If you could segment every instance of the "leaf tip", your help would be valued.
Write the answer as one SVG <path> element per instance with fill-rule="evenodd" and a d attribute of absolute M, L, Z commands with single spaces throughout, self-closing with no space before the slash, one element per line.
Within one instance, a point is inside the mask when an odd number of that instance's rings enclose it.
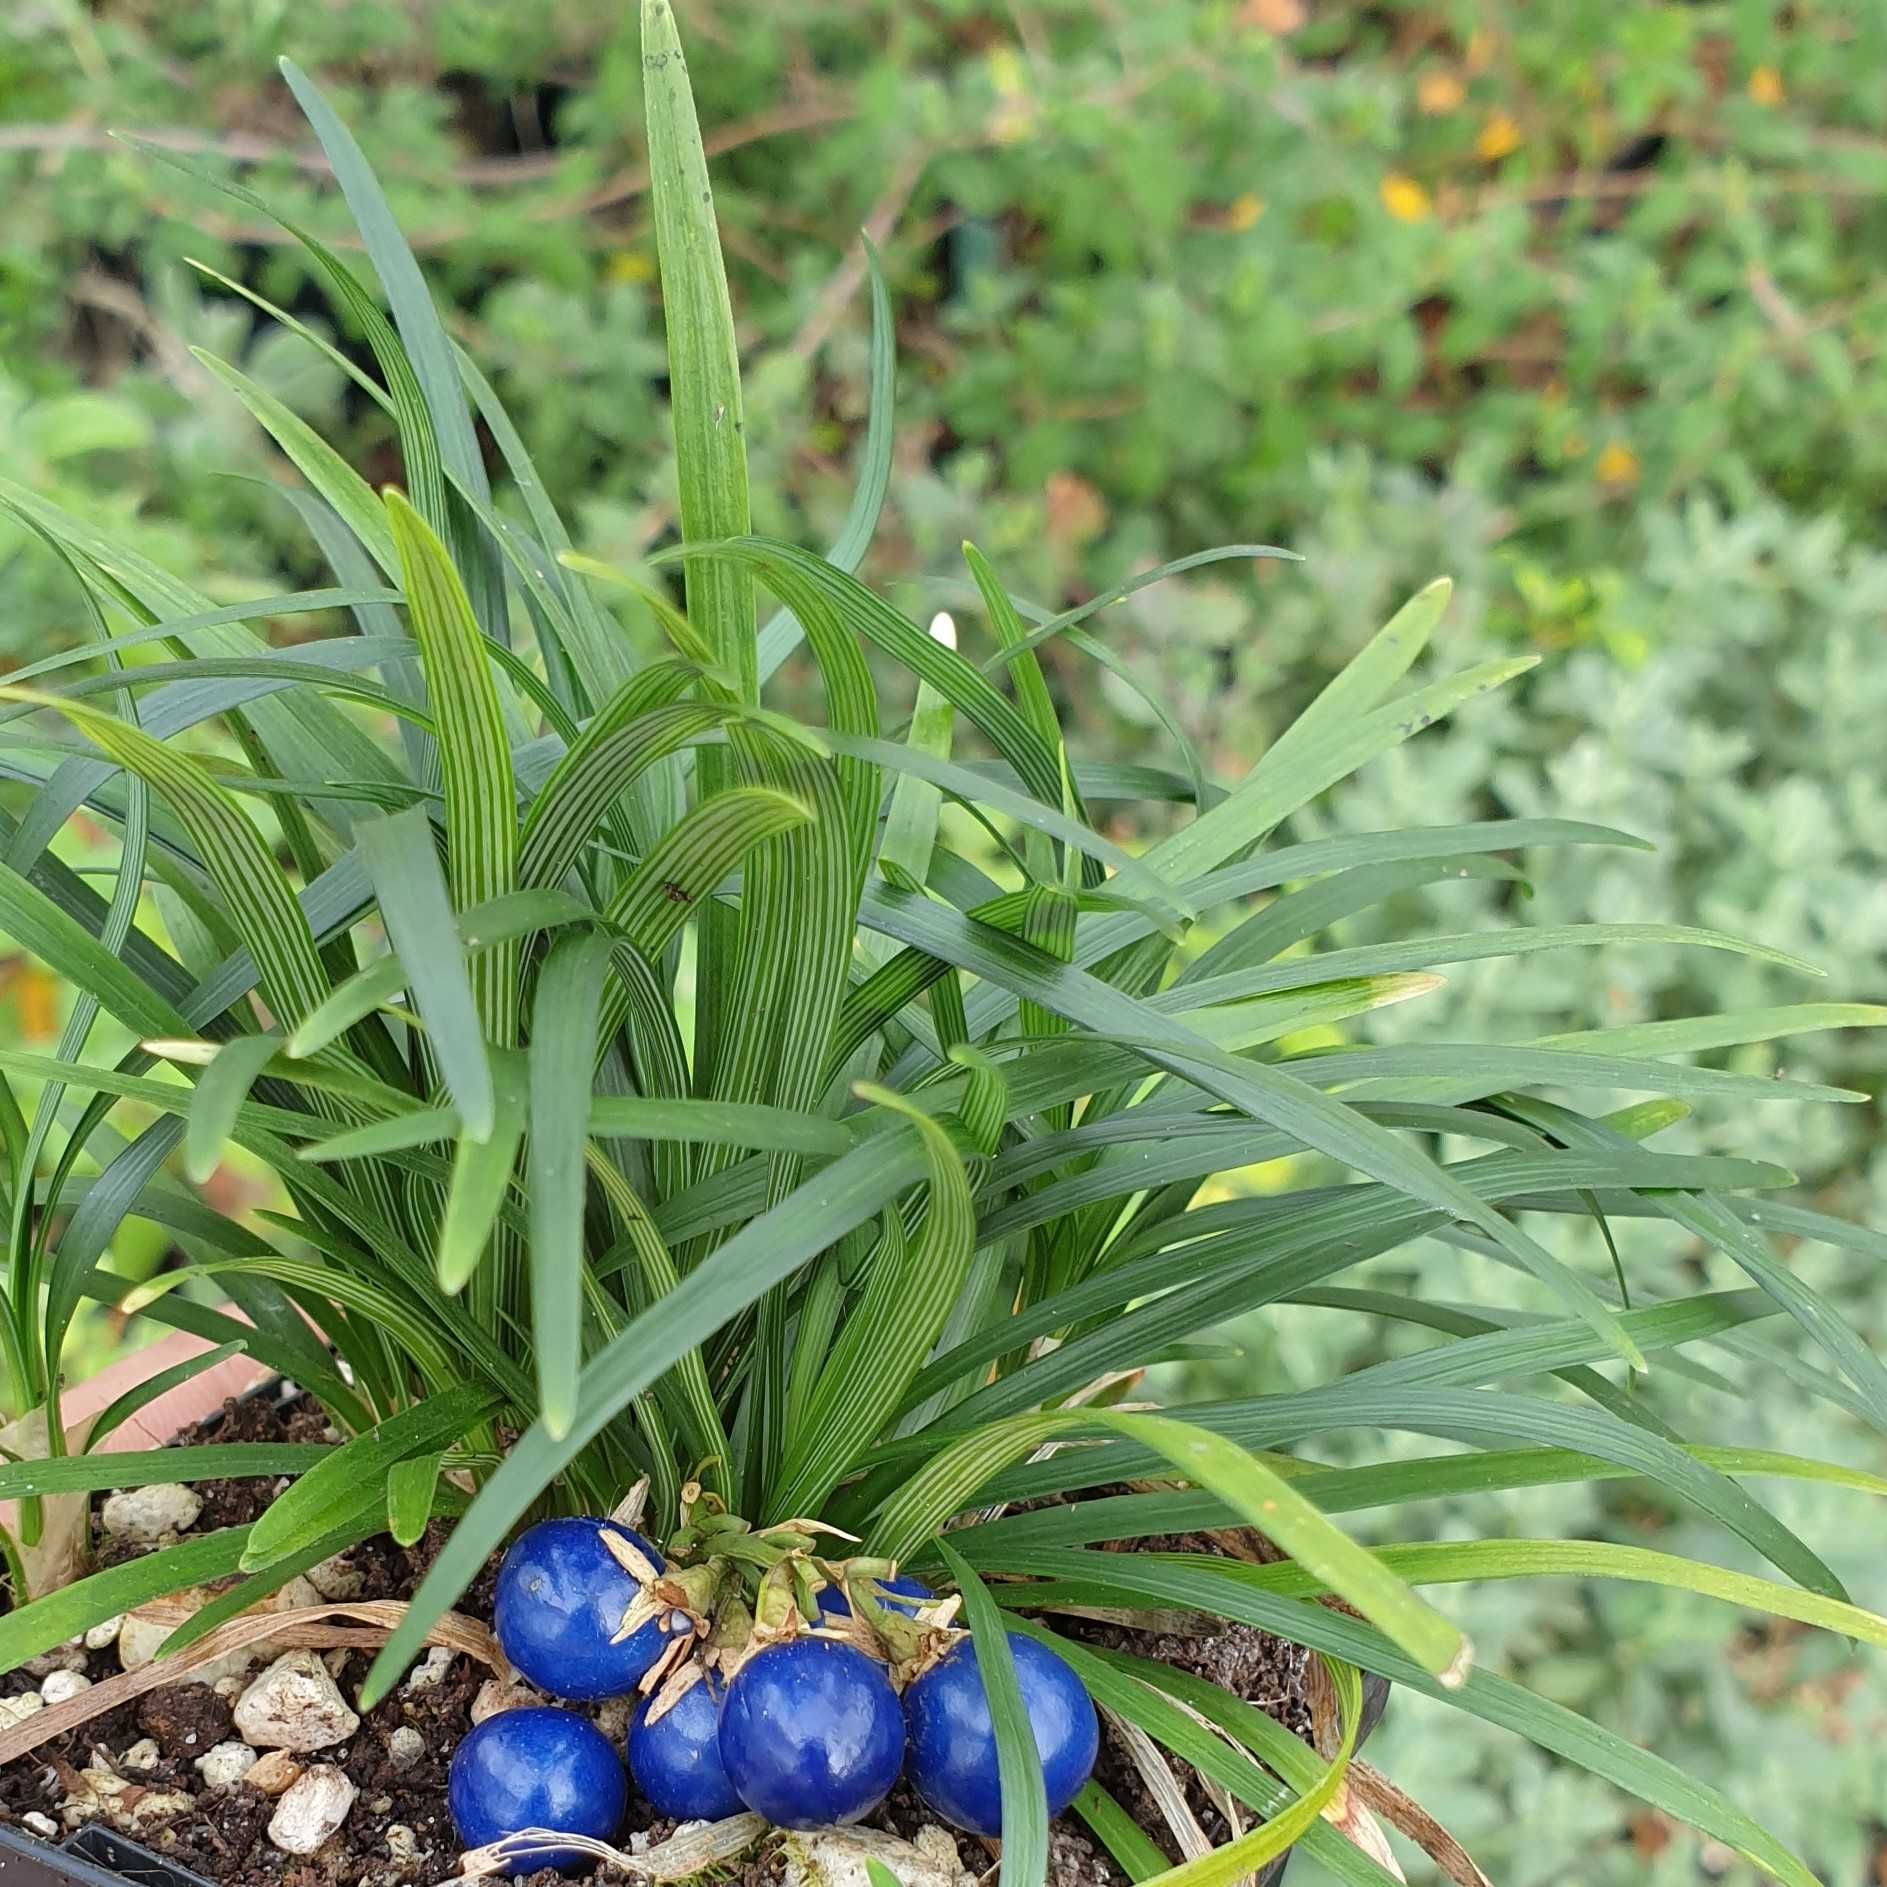
<path fill-rule="evenodd" d="M 1437 1680 L 1445 1690 L 1459 1690 L 1465 1683 L 1474 1662 L 1474 1648 L 1471 1640 L 1463 1633 L 1456 1653 L 1445 1668 L 1437 1674 Z"/>

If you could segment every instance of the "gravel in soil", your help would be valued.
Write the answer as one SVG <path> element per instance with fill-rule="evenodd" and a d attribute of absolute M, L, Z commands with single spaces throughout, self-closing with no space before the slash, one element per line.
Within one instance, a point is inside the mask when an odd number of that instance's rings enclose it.
<path fill-rule="evenodd" d="M 232 1734 L 229 1700 L 201 1683 L 157 1690 L 0 1769 L 0 1821 L 15 1823 L 32 1810 L 59 1820 L 67 1794 L 86 1765 L 107 1765 L 146 1789 L 188 1792 L 193 1806 L 133 1830 L 146 1845 L 223 1887 L 414 1887 L 444 1879 L 456 1870 L 457 1844 L 446 1809 L 446 1769 L 452 1751 L 471 1726 L 470 1705 L 487 1672 L 459 1656 L 438 1684 L 420 1691 L 395 1690 L 346 1742 L 310 1757 L 342 1767 L 359 1795 L 341 1830 L 314 1857 L 287 1856 L 265 1838 L 274 1801 L 245 1785 L 207 1790 L 193 1763 Z M 1198 1638 L 1140 1631 L 1092 1620 L 1064 1619 L 1057 1626 L 1079 1640 L 1162 1659 L 1250 1701 L 1299 1734 L 1308 1734 L 1303 1654 L 1257 1631 L 1233 1626 Z M 309 1441 L 332 1437 L 322 1411 L 309 1400 L 253 1397 L 227 1404 L 221 1417 L 178 1440 Z M 410 1550 L 381 1535 L 349 1553 L 366 1598 L 410 1597 L 444 1538 L 436 1528 Z M 1127 1878 L 1077 1820 L 1066 1816 L 1052 1828 L 1048 1887 L 1126 1887 Z M 1096 1777 L 1173 1860 L 1180 1859 L 1145 1783 L 1112 1738 L 1104 1734 Z M 280 1483 L 268 1477 L 202 1484 L 204 1507 L 195 1531 L 252 1522 L 275 1496 Z M 870 1822 L 907 1839 L 934 1818 L 902 1784 Z M 632 1798 L 624 1842 L 639 1848 L 661 1841 L 673 1828 Z M 1188 1771 L 1184 1778 L 1195 1816 L 1216 1840 L 1230 1833 L 1219 1811 Z M 779 1887 L 779 1859 L 761 1854 L 731 1876 L 732 1887 Z M 993 1877 L 994 1855 L 980 1840 L 958 1836 L 961 1865 L 974 1878 Z M 1224 1551 L 1224 1544 L 1208 1535 L 1136 1543 L 1144 1550 Z M 344 1695 L 353 1700 L 371 1657 L 354 1651 L 335 1674 Z M 495 1566 L 465 1595 L 460 1610 L 489 1618 Z M 390 1738 L 403 1726 L 418 1732 L 420 1755 L 402 1767 L 389 1752 Z M 115 1647 L 84 1653 L 86 1674 L 100 1680 L 119 1668 Z M 132 1771 L 125 1753 L 147 1738 L 159 1751 L 155 1765 Z M 37 1679 L 22 1670 L 0 1680 L 0 1696 L 35 1688 Z M 566 1887 L 571 1877 L 545 1870 L 525 1878 L 525 1887 Z M 627 1878 L 605 1867 L 587 1877 L 597 1887 Z"/>

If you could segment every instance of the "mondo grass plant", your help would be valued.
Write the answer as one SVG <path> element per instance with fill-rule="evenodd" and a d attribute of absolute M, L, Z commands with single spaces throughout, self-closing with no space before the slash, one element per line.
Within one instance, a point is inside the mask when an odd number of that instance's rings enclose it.
<path fill-rule="evenodd" d="M 582 558 L 491 385 L 450 338 L 354 141 L 303 74 L 285 71 L 358 222 L 370 278 L 302 236 L 369 368 L 243 288 L 389 413 L 405 459 L 403 487 L 376 492 L 289 408 L 224 360 L 200 357 L 283 450 L 333 586 L 224 605 L 27 490 L 0 484 L 0 501 L 70 568 L 93 638 L 7 679 L 0 767 L 34 790 L 0 832 L 0 927 L 79 992 L 56 1054 L 0 1051 L 9 1251 L 1 1341 L 13 1411 L 44 1410 L 48 1456 L 0 1466 L 29 1542 L 46 1498 L 183 1478 L 291 1476 L 265 1515 L 29 1596 L 17 1548 L 0 1670 L 162 1593 L 240 1576 L 173 1635 L 179 1647 L 354 1541 L 447 1523 L 446 1543 L 365 1684 L 370 1705 L 527 1517 L 610 1511 L 644 1480 L 649 1515 L 744 1515 L 752 1570 L 850 1539 L 960 1597 L 995 1700 L 1006 1887 L 1043 1880 L 1049 1829 L 1004 1627 L 1054 1638 L 1099 1703 L 1248 1811 L 1250 1831 L 1174 1869 L 1094 1784 L 1076 1806 L 1134 1879 L 1231 1883 L 1299 1840 L 1341 1881 L 1394 1878 L 1326 1816 L 1352 1760 L 1362 1670 L 1501 1725 L 1715 1838 L 1793 1887 L 1814 1877 L 1717 1787 L 1483 1668 L 1423 1586 L 1534 1574 L 1650 1580 L 1884 1645 L 1887 1629 L 1744 1484 L 1781 1475 L 1887 1495 L 1887 1482 L 1827 1463 L 1693 1442 L 1660 1413 L 1660 1378 L 1706 1375 L 1688 1345 L 1815 1346 L 1830 1399 L 1887 1429 L 1887 1371 L 1777 1252 L 1778 1236 L 1883 1254 L 1883 1239 L 1772 1197 L 1791 1175 L 1763 1161 L 1658 1150 L 1691 1103 L 1832 1103 L 1861 1097 L 1677 1059 L 1879 1015 L 1828 1003 L 1576 1031 L 1522 1044 L 1354 1040 L 1348 1024 L 1432 990 L 1439 966 L 1567 948 L 1763 950 L 1721 934 L 1660 924 L 1520 927 L 1319 949 L 1333 924 L 1398 892 L 1460 873 L 1513 877 L 1512 854 L 1637 843 L 1622 832 L 1539 817 L 1284 841 L 1289 820 L 1328 787 L 1519 672 L 1512 660 L 1410 683 L 1449 595 L 1443 582 L 1414 597 L 1235 786 L 1215 783 L 1171 715 L 1172 771 L 1071 757 L 1037 653 L 1053 637 L 1111 668 L 1095 620 L 1124 590 L 1053 615 L 1016 602 L 971 547 L 979 646 L 919 626 L 858 580 L 892 462 L 892 320 L 873 275 L 873 403 L 853 512 L 825 554 L 751 534 L 737 353 L 700 137 L 668 0 L 643 0 L 647 126 L 680 472 L 678 542 L 634 575 Z M 316 1394 L 344 1435 L 336 1447 L 219 1443 L 109 1456 L 69 1451 L 60 1415 L 62 1343 L 87 1298 L 181 1328 L 262 1359 Z M 1640 1476 L 1761 1556 L 1773 1578 L 1594 1541 L 1436 1541 L 1365 1551 L 1334 1517 L 1458 1492 Z M 1435 1340 L 1323 1386 L 1156 1411 L 1137 1397 L 1144 1372 L 1235 1315 L 1308 1302 Z M 1252 1707 L 1160 1662 L 1065 1639 L 1054 1620 L 1093 1609 L 1242 1622 L 1313 1651 L 1339 1704 L 1339 1731 L 1313 1751 Z M 1424 1240 L 1463 1245 L 1512 1267 L 1533 1302 L 1524 1316 L 1343 1285 L 1353 1267 Z M 1701 1292 L 1629 1251 L 1637 1220 L 1666 1221 L 1730 1259 L 1750 1288 Z M 235 1220 L 196 1193 L 231 1144 L 272 1171 L 292 1209 Z M 186 1260 L 132 1291 L 100 1261 L 125 1218 L 154 1220 Z M 1416 1433 L 1437 1450 L 1339 1469 L 1293 1451 L 1339 1431 Z M 1262 1532 L 1278 1563 L 1134 1549 L 1135 1542 L 1234 1527 Z M 1617 1273 L 1568 1263 L 1537 1232 L 1555 1214 L 1606 1227 Z M 100 883 L 50 848 L 81 811 L 122 839 Z M 1131 852 L 1102 834 L 1091 808 L 1144 800 L 1168 835 Z M 824 705 L 815 725 L 766 704 L 789 657 Z M 1249 1196 L 1204 1190 L 1215 1174 L 1266 1161 L 1282 1183 Z M 618 610 L 659 626 L 659 652 L 636 643 Z M 1638 1096 L 1591 1114 L 1552 1096 Z"/>

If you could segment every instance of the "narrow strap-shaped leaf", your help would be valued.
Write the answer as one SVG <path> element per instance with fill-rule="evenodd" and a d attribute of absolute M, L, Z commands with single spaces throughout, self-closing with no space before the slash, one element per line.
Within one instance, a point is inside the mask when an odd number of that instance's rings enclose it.
<path fill-rule="evenodd" d="M 396 491 L 384 498 L 438 728 L 450 886 L 454 908 L 464 911 L 517 889 L 518 825 L 514 774 L 498 691 L 464 585 L 437 535 Z M 517 1039 L 517 948 L 506 941 L 473 959 L 469 972 L 484 1038 L 502 1048 Z"/>
<path fill-rule="evenodd" d="M 1680 1018 L 1538 1037 L 1533 1045 L 1656 1055 L 1695 1052 L 1737 1046 L 1823 1030 L 1887 1026 L 1887 1005 L 1860 1003 L 1801 1003 L 1717 1015 Z"/>
<path fill-rule="evenodd" d="M 481 1142 L 491 1134 L 495 1110 L 492 1077 L 470 973 L 434 843 L 431 819 L 422 807 L 414 807 L 384 819 L 363 822 L 355 837 L 375 891 L 389 940 L 415 1004 L 427 1027 L 429 1049 L 469 1137 Z"/>
<path fill-rule="evenodd" d="M 1339 672 L 1280 737 L 1267 757 L 1279 768 L 1327 733 L 1340 729 L 1379 706 L 1425 650 L 1452 598 L 1453 581 L 1440 576 L 1415 593 Z"/>
<path fill-rule="evenodd" d="M 964 1601 L 978 1673 L 988 1706 L 998 1760 L 1002 1850 L 998 1887 L 1034 1887 L 1045 1878 L 1048 1856 L 1048 1811 L 1040 1754 L 1022 1695 L 1002 1613 L 972 1569 L 941 1540 L 937 1547 Z"/>
<path fill-rule="evenodd" d="M 102 654 L 113 654 L 163 641 L 186 641 L 194 631 L 226 624 L 326 612 L 343 608 L 379 607 L 399 602 L 398 591 L 371 586 L 326 588 L 273 595 L 171 619 L 163 619 L 99 642 L 66 649 L 6 673 L 9 685 L 22 686 L 49 674 L 96 660 Z M 14 716 L 0 716 L 0 723 Z"/>
<path fill-rule="evenodd" d="M 1361 1683 L 1354 1666 L 1328 1659 L 1324 1662 L 1337 1693 L 1341 1734 L 1339 1746 L 1318 1782 L 1265 1822 L 1210 1853 L 1184 1863 L 1156 1877 L 1155 1887 L 1235 1887 L 1251 1878 L 1249 1871 L 1285 1852 L 1313 1828 L 1342 1785 L 1355 1746 L 1362 1709 Z"/>
<path fill-rule="evenodd" d="M 870 282 L 871 328 L 867 430 L 852 502 L 843 525 L 824 555 L 829 563 L 849 572 L 857 570 L 872 540 L 890 481 L 893 442 L 896 363 L 895 325 L 890 295 L 876 249 L 868 238 L 861 237 Z M 790 610 L 782 609 L 763 627 L 758 640 L 758 679 L 764 685 L 791 653 L 803 632 Z"/>
<path fill-rule="evenodd" d="M 1076 1796 L 1070 1808 L 1100 1841 L 1116 1864 L 1126 1872 L 1131 1882 L 1140 1884 L 1169 1869 L 1168 1860 L 1115 1798 L 1090 1779 Z"/>
<path fill-rule="evenodd" d="M 398 1545 L 411 1547 L 422 1538 L 433 1513 L 443 1454 L 434 1450 L 394 1463 L 388 1472 L 386 1506 L 388 1531 Z"/>
<path fill-rule="evenodd" d="M 463 1123 L 456 1107 L 444 1106 L 431 1108 L 417 1108 L 329 1135 L 300 1148 L 298 1158 L 306 1163 L 326 1163 L 393 1153 L 459 1138 Z M 474 1140 L 474 1146 L 486 1143 Z"/>
<path fill-rule="evenodd" d="M 846 1153 L 856 1142 L 857 1134 L 845 1124 L 766 1104 L 723 1102 L 692 1098 L 677 1099 L 600 1095 L 589 1102 L 589 1132 L 597 1138 L 646 1138 L 830 1157 Z"/>
<path fill-rule="evenodd" d="M 149 1554 L 137 1556 L 51 1592 L 0 1617 L 0 1666 L 12 1672 L 28 1659 L 63 1644 L 88 1629 L 148 1601 L 236 1571 L 250 1529 L 235 1526 L 204 1534 Z"/>
<path fill-rule="evenodd" d="M 489 500 L 489 484 L 450 342 L 414 256 L 357 141 L 311 81 L 291 60 L 280 61 L 282 73 L 328 158 L 385 294 L 430 419 L 430 427 L 443 468 L 480 500 Z M 475 525 L 453 532 L 455 547 L 464 559 L 477 618 L 498 641 L 506 641 L 502 585 L 493 555 Z"/>
<path fill-rule="evenodd" d="M 706 899 L 741 858 L 758 845 L 810 820 L 811 808 L 803 799 L 769 787 L 738 787 L 722 792 L 692 809 L 651 848 L 610 902 L 608 920 L 626 932 L 644 958 L 655 959 L 700 901 Z"/>
<path fill-rule="evenodd" d="M 1049 1645 L 1074 1669 L 1097 1703 L 1138 1727 L 1240 1803 L 1263 1816 L 1274 1817 L 1291 1813 L 1294 1790 L 1312 1794 L 1328 1770 L 1311 1747 L 1222 1689 L 1213 1694 L 1227 1709 L 1209 1710 L 1189 1688 L 1154 1684 L 1153 1671 L 1169 1668 L 1124 1654 L 1106 1653 L 1050 1632 L 1029 1618 L 1014 1615 L 1011 1628 Z M 1307 1853 L 1346 1887 L 1389 1887 L 1398 1879 L 1315 1816 L 1302 1836 Z M 1262 1749 L 1263 1767 L 1246 1751 Z M 1189 1709 L 1174 1701 L 1182 1695 Z"/>
<path fill-rule="evenodd" d="M 926 680 L 984 732 L 1021 779 L 1026 790 L 1054 810 L 1062 805 L 1062 779 L 1058 756 L 1046 747 L 1019 712 L 970 662 L 937 641 L 852 576 L 797 546 L 753 535 L 661 553 L 662 557 L 684 557 L 689 563 L 730 561 L 759 570 L 769 582 L 792 576 L 802 580 L 825 598 L 848 629 L 880 648 L 922 680 Z"/>
<path fill-rule="evenodd" d="M 1378 1549 L 1382 1562 L 1414 1585 L 1541 1577 L 1604 1578 L 1645 1583 L 1708 1597 L 1749 1610 L 1771 1614 L 1887 1649 L 1887 1619 L 1853 1604 L 1678 1555 L 1614 1543 L 1577 1540 L 1479 1539 L 1459 1541 L 1402 1543 Z M 1331 1589 L 1326 1580 L 1299 1562 L 1266 1567 L 1238 1565 L 1233 1576 L 1259 1589 L 1296 1597 L 1315 1596 Z M 1163 1556 L 1173 1562 L 1210 1567 L 1215 1562 L 1201 1555 Z"/>
<path fill-rule="evenodd" d="M 1573 1406 L 1531 1396 L 1404 1384 L 1373 1390 L 1342 1384 L 1275 1398 L 1187 1406 L 1186 1420 L 1254 1450 L 1281 1447 L 1333 1428 L 1372 1427 L 1485 1443 L 1490 1439 L 1540 1444 L 1604 1459 L 1650 1479 L 1746 1540 L 1803 1587 L 1839 1600 L 1847 1597 L 1839 1578 L 1809 1547 L 1699 1451 L 1688 1450 L 1598 1408 Z M 991 1431 L 963 1438 L 935 1457 L 886 1502 L 880 1526 L 889 1529 L 894 1508 L 906 1530 L 934 1529 L 970 1499 L 953 1492 L 968 1474 L 984 1498 L 1009 1500 L 1034 1498 L 1040 1493 L 1157 1473 L 1167 1457 L 1141 1444 L 1101 1447 L 1003 1472 L 985 1486 L 983 1478 L 993 1460 Z M 1037 1416 L 1023 1416 L 1001 1426 L 1004 1450 L 1015 1440 L 1024 1448 Z"/>
<path fill-rule="evenodd" d="M 391 577 L 397 574 L 397 561 L 385 514 L 371 488 L 319 434 L 275 396 L 219 357 L 201 348 L 191 348 L 192 355 L 234 394 L 350 529 L 383 573 Z"/>
<path fill-rule="evenodd" d="M 105 1407 L 90 1424 L 85 1443 L 87 1452 L 96 1450 L 101 1442 L 135 1414 L 163 1395 L 246 1350 L 246 1343 L 235 1340 L 186 1358 L 139 1381 Z M 114 1481 L 108 1484 L 116 1488 L 123 1483 Z"/>
<path fill-rule="evenodd" d="M 742 536 L 749 528 L 748 477 L 737 345 L 706 160 L 675 16 L 669 0 L 641 0 L 643 80 L 653 212 L 666 328 L 681 530 L 686 544 Z M 753 577 L 737 564 L 691 563 L 687 577 L 687 613 L 747 702 L 758 698 Z"/>
<path fill-rule="evenodd" d="M 1536 665 L 1537 657 L 1522 657 L 1482 664 L 1418 689 L 1397 701 L 1356 716 L 1348 716 L 1298 741 L 1282 736 L 1224 801 L 1154 847 L 1145 855 L 1149 867 L 1176 883 L 1216 867 L 1268 833 L 1284 818 L 1377 755 L 1392 749 L 1470 700 L 1500 686 Z"/>
<path fill-rule="evenodd" d="M 185 1174 L 196 1184 L 205 1184 L 216 1171 L 239 1114 L 257 1079 L 282 1048 L 280 1036 L 265 1035 L 240 1036 L 221 1047 L 199 1076 L 190 1101 L 184 1155 Z"/>
<path fill-rule="evenodd" d="M 0 1500 L 30 1499 L 64 1494 L 135 1488 L 163 1483 L 304 1473 L 335 1452 L 331 1445 L 295 1443 L 205 1443 L 179 1447 L 0 1462 Z"/>
<path fill-rule="evenodd" d="M 456 1442 L 495 1406 L 496 1397 L 482 1385 L 464 1383 L 386 1419 L 375 1428 L 330 1451 L 277 1498 L 251 1529 L 239 1563 L 244 1571 L 258 1571 L 332 1531 L 364 1505 L 383 1504 L 386 1473 L 397 1461 Z"/>
<path fill-rule="evenodd" d="M 529 1057 L 529 1199 L 532 1324 L 541 1420 L 553 1438 L 566 1434 L 573 1419 L 582 1355 L 585 1158 L 596 1028 L 613 945 L 602 933 L 572 933 L 555 944 L 540 974 L 532 1015 Z"/>
<path fill-rule="evenodd" d="M 528 1118 L 527 1082 L 514 1054 L 498 1058 L 494 1071 L 494 1112 L 492 1129 L 484 1142 L 461 1136 L 455 1149 L 449 1188 L 438 1226 L 434 1262 L 439 1285 L 449 1296 L 463 1289 L 483 1259 L 512 1179 Z"/>
<path fill-rule="evenodd" d="M 46 1276 L 46 1299 L 43 1311 L 44 1350 L 50 1369 L 49 1431 L 62 1438 L 65 1432 L 59 1412 L 59 1360 L 70 1323 L 85 1293 L 86 1279 L 183 1134 L 182 1120 L 163 1117 L 146 1127 L 110 1161 L 72 1216 L 52 1253 Z"/>

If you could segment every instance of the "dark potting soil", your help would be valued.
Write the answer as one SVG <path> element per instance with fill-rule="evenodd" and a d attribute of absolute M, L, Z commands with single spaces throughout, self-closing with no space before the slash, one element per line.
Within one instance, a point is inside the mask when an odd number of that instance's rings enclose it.
<path fill-rule="evenodd" d="M 139 1821 L 129 1832 L 162 1855 L 224 1887 L 424 1887 L 456 1873 L 458 1846 L 446 1809 L 446 1771 L 451 1754 L 471 1726 L 471 1701 L 489 1674 L 472 1659 L 459 1656 L 431 1689 L 396 1689 L 345 1742 L 305 1759 L 340 1766 L 359 1791 L 343 1827 L 311 1858 L 283 1854 L 265 1836 L 275 1801 L 244 1785 L 210 1790 L 192 1764 L 232 1732 L 229 1700 L 203 1683 L 166 1687 L 99 1717 L 0 1770 L 0 1823 L 48 1816 L 66 1834 L 65 1806 L 87 1766 L 112 1768 L 143 1793 L 187 1793 L 191 1805 Z M 1197 1637 L 1144 1632 L 1092 1620 L 1065 1619 L 1057 1625 L 1077 1639 L 1163 1659 L 1257 1705 L 1300 1734 L 1307 1734 L 1303 1653 L 1255 1631 L 1237 1626 Z M 178 1440 L 310 1441 L 333 1437 L 322 1411 L 304 1396 L 284 1402 L 254 1397 L 227 1404 L 221 1417 Z M 442 1546 L 438 1528 L 409 1550 L 382 1535 L 349 1551 L 362 1598 L 409 1598 Z M 1048 1887 L 1126 1887 L 1126 1877 L 1079 1821 L 1066 1816 L 1052 1828 Z M 1112 1737 L 1104 1734 L 1096 1777 L 1173 1860 L 1179 1859 L 1146 1784 Z M 281 1483 L 267 1476 L 200 1485 L 204 1506 L 192 1533 L 254 1521 L 273 1499 Z M 902 1784 L 870 1821 L 907 1839 L 934 1818 Z M 673 1828 L 633 1797 L 622 1844 L 638 1848 L 661 1841 Z M 1182 1773 L 1194 1814 L 1215 1841 L 1231 1832 L 1191 1772 Z M 779 1887 L 781 1862 L 763 1853 L 730 1876 L 734 1887 Z M 75 1647 L 62 1656 L 96 1682 L 119 1670 L 116 1647 L 82 1653 Z M 965 1872 L 994 1879 L 995 1855 L 973 1836 L 957 1837 Z M 488 1620 L 496 1565 L 461 1599 L 461 1612 Z M 366 1673 L 371 1653 L 349 1652 L 335 1679 L 351 1701 Z M 419 1732 L 420 1756 L 403 1768 L 389 1754 L 390 1738 L 404 1726 Z M 1218 1551 L 1218 1541 L 1199 1536 L 1138 1543 L 1149 1550 Z M 35 1688 L 39 1678 L 24 1670 L 0 1679 L 0 1697 Z M 157 1746 L 155 1762 L 134 1771 L 123 1758 L 146 1739 Z M 525 1887 L 567 1887 L 571 1877 L 545 1870 L 526 1878 Z M 587 1877 L 592 1887 L 618 1887 L 627 1877 L 606 1867 Z"/>

